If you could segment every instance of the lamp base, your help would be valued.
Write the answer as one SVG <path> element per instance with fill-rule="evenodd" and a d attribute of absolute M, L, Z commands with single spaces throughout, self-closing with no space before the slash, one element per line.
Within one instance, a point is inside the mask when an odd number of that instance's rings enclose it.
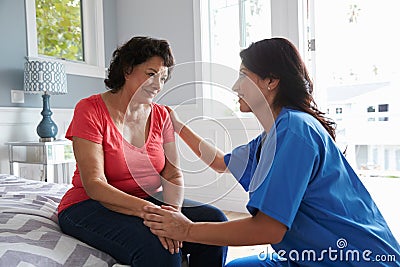
<path fill-rule="evenodd" d="M 46 142 L 53 141 L 57 135 L 58 129 L 57 125 L 55 123 L 51 118 L 52 113 L 50 109 L 49 98 L 50 100 L 50 94 L 49 96 L 46 92 L 42 95 L 43 101 L 43 109 L 41 113 L 43 117 L 36 130 L 40 138 L 40 142 Z"/>
<path fill-rule="evenodd" d="M 39 138 L 39 142 L 51 142 L 55 140 L 55 138 L 51 137 L 46 137 L 44 138 Z"/>

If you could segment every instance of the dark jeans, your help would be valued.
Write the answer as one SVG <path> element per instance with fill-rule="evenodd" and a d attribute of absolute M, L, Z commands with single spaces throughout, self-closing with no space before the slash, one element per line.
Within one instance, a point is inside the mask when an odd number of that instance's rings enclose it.
<path fill-rule="evenodd" d="M 85 201 L 75 204 L 61 212 L 58 217 L 60 227 L 63 232 L 80 240 L 98 249 L 107 253 L 116 259 L 119 263 L 126 264 L 137 267 L 181 267 L 182 254 L 186 255 L 190 254 L 189 261 L 189 267 L 217 267 L 224 266 L 227 252 L 227 247 L 215 246 L 184 242 L 180 253 L 170 254 L 169 251 L 163 248 L 157 236 L 151 233 L 148 227 L 143 224 L 143 220 L 138 217 L 126 215 L 109 210 L 96 201 L 90 199 Z M 212 206 L 203 204 L 189 200 L 184 200 L 182 213 L 191 220 L 195 222 L 211 222 L 226 221 L 227 219 L 223 213 L 218 209 Z M 147 199 L 158 206 L 163 203 L 153 198 Z"/>

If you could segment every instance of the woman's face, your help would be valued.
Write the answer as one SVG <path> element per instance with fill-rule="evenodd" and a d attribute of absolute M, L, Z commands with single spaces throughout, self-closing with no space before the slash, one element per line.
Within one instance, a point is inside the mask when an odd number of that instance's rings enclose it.
<path fill-rule="evenodd" d="M 239 78 L 235 83 L 232 89 L 234 91 L 238 94 L 240 107 L 240 112 L 253 112 L 258 106 L 263 105 L 265 106 L 266 100 L 265 96 L 259 86 L 262 81 L 260 77 L 256 74 L 247 69 L 242 63 L 239 72 Z"/>
<path fill-rule="evenodd" d="M 164 85 L 164 84 L 168 77 L 168 67 L 164 66 L 164 62 L 162 58 L 158 56 L 154 56 L 149 59 L 145 62 L 134 67 L 130 74 L 125 75 L 125 83 L 124 88 L 130 91 L 133 96 L 135 100 L 141 103 L 151 103 L 154 97 L 160 92 Z"/>

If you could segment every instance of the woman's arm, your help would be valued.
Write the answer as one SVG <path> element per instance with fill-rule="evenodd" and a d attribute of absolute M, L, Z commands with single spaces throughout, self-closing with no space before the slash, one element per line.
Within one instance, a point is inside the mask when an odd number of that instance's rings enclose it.
<path fill-rule="evenodd" d="M 75 157 L 77 162 L 82 182 L 86 192 L 90 198 L 98 201 L 107 208 L 116 212 L 139 217 L 144 219 L 143 207 L 147 205 L 156 206 L 150 202 L 145 200 L 128 194 L 108 184 L 104 172 L 104 158 L 102 145 L 84 139 L 73 137 L 73 145 Z M 182 246 L 181 242 L 176 241 L 163 237 L 157 236 L 165 249 L 169 250 L 171 254 L 179 252 L 179 248 Z"/>
<path fill-rule="evenodd" d="M 171 142 L 164 144 L 165 162 L 165 166 L 161 174 L 161 181 L 163 189 L 163 198 L 164 202 L 178 209 L 182 206 L 184 192 L 183 185 L 183 180 L 182 173 L 179 166 L 179 157 L 177 151 L 175 142 Z"/>
<path fill-rule="evenodd" d="M 91 199 L 101 202 L 103 205 L 111 210 L 129 215 L 137 216 L 143 218 L 143 207 L 146 205 L 154 205 L 150 202 L 130 195 L 108 184 L 107 180 L 104 173 L 104 158 L 102 145 L 81 138 L 73 137 L 73 147 L 83 186 L 86 192 Z"/>
<path fill-rule="evenodd" d="M 242 219 L 225 222 L 199 222 L 193 223 L 178 211 L 170 207 L 163 206 L 163 208 L 146 206 L 145 208 L 146 212 L 144 224 L 151 228 L 152 232 L 157 235 L 184 241 L 214 245 L 225 246 L 236 246 L 279 243 L 283 238 L 287 230 L 285 225 L 259 211 L 255 216 Z"/>
<path fill-rule="evenodd" d="M 187 126 L 182 122 L 180 120 L 175 112 L 170 108 L 166 107 L 170 113 L 173 124 L 175 130 L 184 141 L 197 156 L 204 162 L 214 170 L 220 173 L 229 172 L 229 171 L 224 161 L 224 152 L 212 145 L 206 141 Z"/>

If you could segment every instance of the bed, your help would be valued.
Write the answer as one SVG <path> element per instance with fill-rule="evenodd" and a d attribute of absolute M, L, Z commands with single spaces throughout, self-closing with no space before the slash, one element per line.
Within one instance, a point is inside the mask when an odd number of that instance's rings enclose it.
<path fill-rule="evenodd" d="M 57 222 L 56 209 L 63 194 L 68 189 L 68 185 L 41 182 L 22 178 L 6 174 L 0 174 L 0 266 L 5 266 L 9 267 L 18 266 L 69 266 L 73 267 L 82 266 L 124 266 L 117 263 L 111 256 L 92 247 L 76 239 L 62 233 Z"/>

